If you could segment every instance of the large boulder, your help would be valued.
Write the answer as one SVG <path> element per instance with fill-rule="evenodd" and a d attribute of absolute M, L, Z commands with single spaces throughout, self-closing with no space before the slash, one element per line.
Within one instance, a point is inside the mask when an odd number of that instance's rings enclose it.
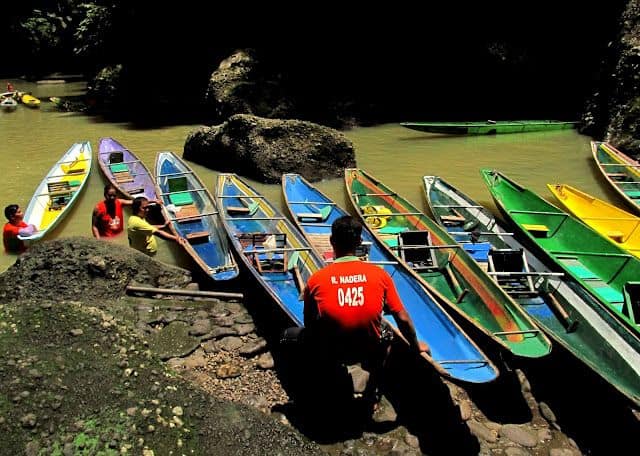
<path fill-rule="evenodd" d="M 73 300 L 82 299 L 96 303 L 103 299 L 116 299 L 125 293 L 126 286 L 133 282 L 146 286 L 168 288 L 182 288 L 191 281 L 191 274 L 187 270 L 159 262 L 129 247 L 87 237 L 69 237 L 33 244 L 26 253 L 22 254 L 10 268 L 0 276 L 0 299 L 64 299 Z"/>
<path fill-rule="evenodd" d="M 231 117 L 221 125 L 201 128 L 189 134 L 184 147 L 184 158 L 222 172 L 234 172 L 265 183 L 279 183 L 283 173 L 296 172 L 312 182 L 342 176 L 344 167 L 355 167 L 355 156 L 353 144 L 341 133 L 336 130 L 309 122 L 294 120 L 275 120 L 240 114 Z"/>
<path fill-rule="evenodd" d="M 224 119 L 237 113 L 251 114 L 271 118 L 286 118 L 297 117 L 293 101 L 284 92 L 280 75 L 265 68 L 257 58 L 255 52 L 248 50 L 238 50 L 220 63 L 218 67 L 211 75 L 208 86 L 206 96 L 207 103 L 213 106 L 217 118 Z"/>

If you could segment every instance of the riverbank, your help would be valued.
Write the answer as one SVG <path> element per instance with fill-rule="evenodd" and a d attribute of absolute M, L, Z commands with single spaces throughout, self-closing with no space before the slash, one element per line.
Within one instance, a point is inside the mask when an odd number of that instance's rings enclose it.
<path fill-rule="evenodd" d="M 245 281 L 236 286 L 246 295 L 243 301 L 152 299 L 124 295 L 127 283 L 161 287 L 195 287 L 188 271 L 164 265 L 126 248 L 85 238 L 69 238 L 38 244 L 0 277 L 0 424 L 3 447 L 13 454 L 55 453 L 76 454 L 102 448 L 105 453 L 167 454 L 171 451 L 196 454 L 317 454 L 324 452 L 335 455 L 438 454 L 578 455 L 620 451 L 637 434 L 638 420 L 623 401 L 584 368 L 557 349 L 549 359 L 510 365 L 495 383 L 472 387 L 445 382 L 427 366 L 401 349 L 394 350 L 384 391 L 387 398 L 375 421 L 347 421 L 348 409 L 337 405 L 318 416 L 295 403 L 295 361 L 277 344 L 277 335 L 287 323 L 264 294 Z"/>

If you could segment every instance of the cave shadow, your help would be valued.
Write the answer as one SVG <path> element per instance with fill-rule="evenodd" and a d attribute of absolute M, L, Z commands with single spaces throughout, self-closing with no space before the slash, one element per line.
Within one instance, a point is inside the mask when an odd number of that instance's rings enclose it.
<path fill-rule="evenodd" d="M 558 426 L 564 433 L 575 441 L 584 454 L 627 454 L 630 448 L 637 447 L 637 437 L 640 433 L 640 420 L 633 413 L 634 405 L 630 400 L 557 343 L 551 355 L 525 368 L 532 391 L 537 401 L 546 403 L 556 416 Z"/>
<path fill-rule="evenodd" d="M 533 416 L 530 408 L 522 392 L 522 386 L 516 373 L 519 363 L 512 355 L 502 352 L 492 351 L 485 349 L 485 353 L 491 353 L 490 357 L 500 372 L 498 378 L 491 382 L 480 384 L 471 384 L 464 388 L 473 402 L 486 418 L 494 422 L 503 424 L 508 423 L 529 423 Z"/>
<path fill-rule="evenodd" d="M 478 454 L 480 448 L 477 438 L 472 435 L 461 417 L 459 408 L 453 401 L 448 388 L 435 369 L 403 346 L 396 346 L 389 359 L 382 390 L 398 414 L 397 425 L 404 425 L 409 432 L 417 437 L 420 443 L 420 448 L 423 453 L 433 455 L 465 455 Z"/>

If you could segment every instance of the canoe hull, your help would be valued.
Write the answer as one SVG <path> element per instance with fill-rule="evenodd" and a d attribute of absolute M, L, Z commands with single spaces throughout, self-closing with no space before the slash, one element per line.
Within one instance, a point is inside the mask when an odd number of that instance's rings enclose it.
<path fill-rule="evenodd" d="M 458 135 L 483 135 L 517 133 L 570 129 L 575 128 L 576 122 L 570 122 L 547 120 L 527 120 L 523 121 L 497 121 L 475 122 L 404 122 L 400 124 L 406 128 L 418 131 L 432 133 Z"/>
<path fill-rule="evenodd" d="M 262 196 L 235 174 L 220 173 L 218 177 L 216 189 L 216 200 L 220 209 L 222 223 L 234 249 L 246 268 L 296 327 L 304 325 L 304 306 L 301 293 L 310 276 L 316 271 L 322 268 L 323 262 L 301 233 Z M 267 271 L 259 265 L 268 262 L 282 262 L 282 267 Z M 269 253 L 259 253 L 265 248 L 271 249 Z M 268 247 L 274 241 L 275 248 Z"/>
<path fill-rule="evenodd" d="M 640 218 L 619 208 L 568 185 L 558 184 L 547 184 L 550 190 L 567 211 L 614 244 L 637 257 L 640 257 L 640 230 L 636 229 L 640 227 Z"/>
<path fill-rule="evenodd" d="M 412 318 L 418 339 L 426 342 L 431 350 L 431 356 L 425 356 L 426 360 L 442 375 L 448 378 L 473 383 L 484 383 L 494 380 L 498 375 L 498 371 L 488 358 L 449 316 L 444 311 L 439 304 L 402 265 L 397 262 L 394 256 L 384 249 L 372 233 L 364 225 L 362 236 L 364 244 L 369 246 L 366 256 L 367 261 L 377 263 L 390 274 L 407 311 Z M 331 232 L 331 224 L 338 218 L 348 214 L 325 195 L 297 174 L 283 174 L 282 179 L 283 193 L 292 218 L 310 243 L 321 255 L 326 254 L 326 245 Z M 385 315 L 385 319 L 390 323 L 396 333 L 400 334 L 396 323 L 391 315 Z M 331 209 L 326 215 L 314 216 L 323 208 Z"/>
<path fill-rule="evenodd" d="M 634 312 L 634 306 L 626 304 L 624 297 L 625 284 L 636 281 L 640 275 L 640 260 L 621 249 L 585 225 L 534 193 L 526 189 L 495 170 L 483 169 L 481 174 L 497 206 L 506 219 L 511 221 L 537 251 L 540 256 L 570 276 L 594 297 L 600 305 L 626 325 L 635 337 L 640 337 L 640 312 Z"/>
<path fill-rule="evenodd" d="M 37 227 L 39 231 L 31 236 L 19 236 L 19 238 L 28 241 L 35 241 L 43 237 L 57 226 L 71 210 L 84 189 L 91 170 L 92 158 L 92 152 L 90 142 L 74 143 L 50 170 L 38 186 L 25 211 L 24 221 Z"/>
<path fill-rule="evenodd" d="M 541 275 L 532 285 L 541 293 L 539 298 L 514 295 L 514 299 L 521 304 L 524 311 L 557 343 L 603 378 L 611 385 L 636 404 L 640 404 L 640 341 L 630 335 L 626 328 L 608 313 L 601 311 L 598 302 L 578 284 L 567 276 Z M 438 221 L 445 222 L 439 217 L 447 215 L 446 208 L 438 207 L 447 204 L 461 206 L 456 209 L 468 220 L 477 220 L 477 229 L 486 234 L 479 238 L 490 241 L 493 249 L 521 250 L 530 271 L 550 274 L 554 271 L 521 243 L 519 239 L 494 217 L 488 209 L 483 207 L 442 179 L 434 176 L 425 176 L 424 181 L 430 207 Z M 550 291 L 560 306 L 568 315 L 568 319 L 564 318 L 555 307 L 548 295 Z"/>
<path fill-rule="evenodd" d="M 593 158 L 598 168 L 605 179 L 610 185 L 624 200 L 627 204 L 636 214 L 640 214 L 640 167 L 636 164 L 631 163 L 615 149 L 610 147 L 607 143 L 592 141 L 591 146 Z"/>
<path fill-rule="evenodd" d="M 345 180 L 352 204 L 364 222 L 370 224 L 372 230 L 388 251 L 394 254 L 400 261 L 404 261 L 411 272 L 454 316 L 461 317 L 481 331 L 495 343 L 517 356 L 530 357 L 546 356 L 551 350 L 550 342 L 533 322 L 519 307 L 480 267 L 467 252 L 457 246 L 449 234 L 405 199 L 373 177 L 358 169 L 345 169 Z M 404 236 L 408 239 L 408 246 L 399 246 Z M 376 214 L 370 213 L 372 208 L 381 208 Z M 420 239 L 417 243 L 409 238 Z M 411 251 L 427 252 L 416 254 Z M 383 227 L 381 221 L 385 219 Z"/>
<path fill-rule="evenodd" d="M 187 239 L 188 243 L 184 246 L 186 251 L 207 275 L 215 281 L 222 281 L 234 279 L 238 276 L 239 270 L 230 250 L 227 239 L 221 226 L 217 208 L 214 199 L 197 176 L 185 162 L 171 152 L 159 152 L 156 157 L 156 192 L 163 202 L 165 210 L 165 216 L 170 222 L 173 233 Z M 183 186 L 177 191 L 173 186 Z"/>
<path fill-rule="evenodd" d="M 155 182 L 151 173 L 145 165 L 136 155 L 114 139 L 108 137 L 100 139 L 98 150 L 98 163 L 103 174 L 108 180 L 121 194 L 130 199 L 137 197 L 144 197 L 150 200 L 157 200 L 157 194 Z"/>

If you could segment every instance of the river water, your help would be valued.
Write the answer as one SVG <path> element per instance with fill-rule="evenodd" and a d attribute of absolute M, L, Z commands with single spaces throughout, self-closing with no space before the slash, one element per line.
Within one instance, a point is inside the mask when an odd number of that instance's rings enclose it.
<path fill-rule="evenodd" d="M 589 143 L 592 138 L 578 134 L 575 130 L 490 136 L 460 137 L 435 135 L 408 130 L 397 124 L 386 124 L 381 126 L 353 129 L 344 133 L 355 145 L 357 164 L 426 211 L 421 181 L 422 175 L 433 174 L 441 176 L 481 203 L 495 210 L 489 194 L 479 175 L 479 168 L 488 167 L 500 170 L 521 184 L 538 192 L 551 201 L 553 197 L 546 187 L 547 183 L 567 183 L 622 207 L 622 201 L 608 188 L 592 162 Z M 182 156 L 185 138 L 197 125 L 182 125 L 138 128 L 128 123 L 109 122 L 99 117 L 78 113 L 57 111 L 47 98 L 51 96 L 81 95 L 86 87 L 82 82 L 62 84 L 38 84 L 17 80 L 10 80 L 18 90 L 30 91 L 43 102 L 39 109 L 30 109 L 20 104 L 15 112 L 0 112 L 0 168 L 4 179 L 0 196 L 0 208 L 15 202 L 25 208 L 39 183 L 54 163 L 73 143 L 89 140 L 96 154 L 99 138 L 113 137 L 140 157 L 152 171 L 157 151 L 172 151 Z M 103 187 L 107 183 L 95 161 L 88 184 L 69 214 L 45 239 L 52 239 L 72 235 L 91 236 L 91 215 L 94 205 L 102 199 Z M 195 268 L 188 256 L 175 244 L 159 239 L 158 260 L 188 268 Z M 331 179 L 317 184 L 322 191 L 351 211 L 342 179 Z M 248 181 L 283 210 L 283 201 L 279 185 L 267 185 Z M 213 194 L 217 172 L 192 163 L 193 168 Z M 15 262 L 16 256 L 3 253 L 0 257 L 0 272 Z M 127 245 L 126 234 L 110 242 Z M 0 87 L 4 88 L 6 81 L 0 81 Z"/>

